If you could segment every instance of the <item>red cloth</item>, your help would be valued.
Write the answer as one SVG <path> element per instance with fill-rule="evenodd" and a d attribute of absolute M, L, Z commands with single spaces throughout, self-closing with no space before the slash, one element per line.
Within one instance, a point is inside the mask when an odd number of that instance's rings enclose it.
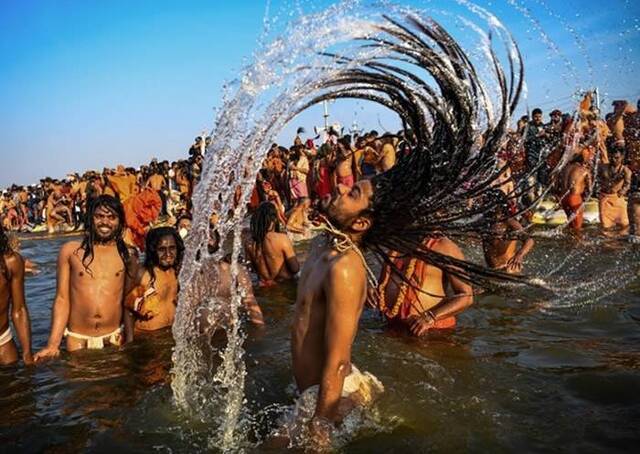
<path fill-rule="evenodd" d="M 573 220 L 570 224 L 571 227 L 576 230 L 580 230 L 582 228 L 584 211 L 583 202 L 581 195 L 577 194 L 567 194 L 561 201 L 561 205 L 567 216 L 568 219 L 575 214 L 575 218 Z"/>
<path fill-rule="evenodd" d="M 145 188 L 138 194 L 127 199 L 124 203 L 125 218 L 126 224 L 132 234 L 134 242 L 140 250 L 144 251 L 145 236 L 149 225 L 153 222 L 157 220 L 162 208 L 162 201 L 158 193 L 154 190 L 150 188 Z"/>
<path fill-rule="evenodd" d="M 353 174 L 348 176 L 342 177 L 338 176 L 337 180 L 338 184 L 340 184 L 349 188 L 353 187 L 355 183 Z"/>
<path fill-rule="evenodd" d="M 330 195 L 332 191 L 331 184 L 330 172 L 328 167 L 322 165 L 318 167 L 318 179 L 316 183 L 315 190 L 316 193 L 319 198 L 322 198 L 327 195 Z"/>

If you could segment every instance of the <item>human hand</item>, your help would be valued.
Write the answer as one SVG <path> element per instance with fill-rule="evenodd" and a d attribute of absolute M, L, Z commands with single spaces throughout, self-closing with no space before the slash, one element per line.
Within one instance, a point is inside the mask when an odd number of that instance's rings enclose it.
<path fill-rule="evenodd" d="M 523 262 L 523 257 L 519 254 L 515 254 L 512 258 L 508 260 L 506 264 L 506 268 L 507 272 L 513 273 L 517 273 L 521 271 L 522 270 Z"/>
<path fill-rule="evenodd" d="M 435 319 L 425 314 L 425 316 L 420 316 L 416 317 L 410 322 L 409 329 L 412 335 L 419 337 L 425 335 L 429 329 L 433 327 L 435 323 Z"/>
<path fill-rule="evenodd" d="M 34 363 L 38 363 L 42 361 L 51 359 L 56 358 L 60 355 L 60 351 L 58 347 L 48 345 L 43 349 L 36 353 L 34 357 Z"/>
<path fill-rule="evenodd" d="M 29 350 L 29 352 L 24 352 L 22 357 L 24 365 L 30 365 L 34 364 L 34 359 L 32 354 Z"/>

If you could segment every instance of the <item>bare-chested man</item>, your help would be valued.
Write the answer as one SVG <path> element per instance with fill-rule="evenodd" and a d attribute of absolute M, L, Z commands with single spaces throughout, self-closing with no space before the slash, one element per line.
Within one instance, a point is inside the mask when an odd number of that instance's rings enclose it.
<path fill-rule="evenodd" d="M 299 264 L 291 241 L 286 234 L 277 231 L 278 215 L 275 206 L 270 202 L 263 202 L 254 213 L 251 220 L 251 238 L 245 242 L 245 252 L 259 278 L 261 286 L 270 286 L 279 281 L 292 279 L 299 270 Z"/>
<path fill-rule="evenodd" d="M 491 268 L 505 271 L 511 274 L 516 274 L 522 271 L 524 259 L 534 246 L 534 241 L 526 232 L 520 223 L 509 213 L 508 200 L 502 191 L 496 190 L 490 193 L 493 200 L 489 202 L 495 207 L 486 214 L 488 231 L 483 237 L 483 249 L 486 263 Z"/>
<path fill-rule="evenodd" d="M 562 172 L 559 182 L 557 193 L 561 198 L 560 203 L 568 219 L 572 219 L 569 225 L 571 229 L 577 232 L 581 230 L 583 225 L 584 203 L 588 199 L 592 189 L 591 173 L 585 162 L 582 154 L 577 154 Z"/>
<path fill-rule="evenodd" d="M 355 182 L 355 178 L 353 169 L 354 157 L 354 153 L 351 149 L 350 143 L 343 138 L 338 140 L 337 147 L 336 163 L 334 187 L 338 184 L 341 184 L 349 188 L 353 186 Z"/>
<path fill-rule="evenodd" d="M 351 348 L 354 341 L 367 294 L 365 264 L 355 248 L 337 248 L 333 240 L 325 235 L 315 239 L 310 254 L 302 270 L 299 282 L 292 329 L 292 348 L 293 372 L 298 389 L 302 394 L 296 406 L 294 418 L 300 424 L 307 424 L 314 439 L 326 445 L 332 425 L 342 420 L 353 406 L 370 402 L 382 389 L 382 385 L 370 374 L 361 372 L 351 364 Z M 333 224 L 343 232 L 353 244 L 358 244 L 371 224 L 370 218 L 366 215 L 373 189 L 370 180 L 361 180 L 350 189 L 340 185 L 332 196 L 327 196 L 322 202 L 322 209 Z"/>
<path fill-rule="evenodd" d="M 390 256 L 397 270 L 405 275 L 406 281 L 394 274 L 388 265 L 383 269 L 379 281 L 377 306 L 388 321 L 391 327 L 406 330 L 415 336 L 422 336 L 433 330 L 455 328 L 456 320 L 455 316 L 465 310 L 473 303 L 472 288 L 469 284 L 454 275 L 437 267 L 432 266 L 416 258 L 406 258 L 392 252 Z M 464 256 L 459 247 L 448 238 L 426 238 L 422 248 L 463 261 Z"/>
<path fill-rule="evenodd" d="M 598 170 L 598 177 L 600 185 L 599 204 L 599 211 L 601 226 L 605 233 L 609 232 L 616 227 L 620 228 L 620 233 L 624 234 L 628 233 L 629 223 L 626 195 L 630 188 L 632 173 L 630 169 L 623 164 L 624 158 L 624 149 L 619 146 L 614 146 L 610 151 L 610 163 L 601 165 Z"/>
<path fill-rule="evenodd" d="M 18 335 L 22 352 L 22 359 L 25 364 L 33 363 L 31 348 L 31 330 L 28 310 L 25 303 L 24 284 L 24 277 L 25 269 L 24 262 L 21 256 L 10 248 L 9 240 L 0 224 L 0 365 L 12 364 L 18 360 L 18 351 L 14 341 L 9 323 L 9 314 L 11 314 L 11 320 Z"/>
<path fill-rule="evenodd" d="M 134 263 L 122 238 L 123 229 L 125 224 L 122 204 L 112 196 L 103 195 L 96 198 L 87 214 L 87 226 L 83 242 L 73 241 L 63 244 L 58 259 L 56 298 L 53 305 L 51 333 L 46 347 L 36 354 L 35 361 L 58 356 L 60 343 L 65 335 L 67 339 L 66 346 L 69 352 L 87 348 L 92 349 L 100 349 L 110 344 L 121 345 L 124 340 L 129 341 L 133 339 L 133 318 L 122 309 L 125 289 L 125 280 L 135 275 Z"/>
<path fill-rule="evenodd" d="M 178 275 L 184 253 L 184 245 L 182 239 L 176 230 L 170 227 L 160 227 L 149 231 L 146 237 L 144 266 L 139 269 L 135 281 L 136 287 L 127 295 L 124 306 L 134 314 L 136 331 L 152 331 L 172 326 L 174 320 L 178 293 Z"/>

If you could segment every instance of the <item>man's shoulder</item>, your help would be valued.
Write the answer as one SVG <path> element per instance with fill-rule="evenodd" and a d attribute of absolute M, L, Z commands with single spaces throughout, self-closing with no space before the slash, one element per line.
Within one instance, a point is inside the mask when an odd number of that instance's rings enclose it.
<path fill-rule="evenodd" d="M 2 255 L 2 258 L 5 262 L 8 268 L 11 270 L 19 266 L 24 266 L 24 260 L 22 256 L 18 252 L 10 251 Z"/>
<path fill-rule="evenodd" d="M 463 254 L 461 250 L 458 245 L 447 237 L 442 237 L 437 240 L 432 249 L 433 251 L 438 253 L 444 255 L 450 256 L 456 258 L 463 258 Z"/>

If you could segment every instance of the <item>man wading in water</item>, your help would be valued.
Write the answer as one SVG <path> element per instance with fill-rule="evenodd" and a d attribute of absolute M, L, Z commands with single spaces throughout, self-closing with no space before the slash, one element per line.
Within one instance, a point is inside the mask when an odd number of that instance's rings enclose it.
<path fill-rule="evenodd" d="M 72 241 L 63 245 L 58 257 L 56 298 L 53 305 L 51 333 L 46 347 L 35 355 L 36 361 L 59 356 L 59 346 L 63 336 L 67 338 L 66 347 L 69 352 L 87 348 L 92 349 L 100 349 L 110 344 L 118 346 L 133 339 L 133 318 L 123 310 L 123 302 L 126 279 L 135 275 L 129 252 L 122 238 L 124 223 L 124 213 L 121 203 L 112 196 L 102 195 L 95 199 L 88 211 L 86 219 L 87 225 L 83 242 Z"/>
<path fill-rule="evenodd" d="M 31 351 L 31 332 L 29 314 L 25 303 L 24 288 L 24 279 L 25 267 L 23 258 L 9 247 L 9 239 L 0 223 L 0 365 L 12 364 L 18 360 L 18 351 L 12 337 L 11 329 L 9 325 L 9 314 L 11 314 L 11 319 L 18 336 L 22 350 L 22 359 L 25 364 L 33 363 Z"/>
<path fill-rule="evenodd" d="M 408 86 L 421 86 L 418 76 L 411 75 L 411 84 L 399 83 L 397 77 L 407 77 L 405 67 L 396 68 L 386 62 L 382 73 L 376 71 L 374 64 L 355 68 L 346 66 L 318 89 L 328 88 L 349 97 L 370 99 L 370 89 L 393 98 L 392 106 L 417 139 L 415 151 L 371 179 L 358 181 L 352 188 L 340 185 L 321 202 L 321 215 L 326 233 L 315 240 L 299 277 L 291 340 L 293 374 L 300 394 L 291 418 L 281 435 L 297 441 L 300 435 L 323 448 L 330 443 L 331 435 L 355 406 L 369 405 L 384 388 L 372 374 L 360 372 L 351 362 L 351 350 L 367 295 L 367 276 L 374 289 L 375 279 L 362 253 L 390 267 L 389 272 L 401 279 L 407 279 L 389 257 L 390 250 L 400 257 L 415 258 L 462 282 L 486 285 L 507 281 L 524 282 L 523 278 L 468 262 L 453 254 L 431 248 L 425 238 L 453 237 L 485 230 L 484 212 L 495 208 L 495 202 L 484 204 L 469 203 L 492 190 L 500 175 L 495 169 L 495 159 L 522 87 L 522 71 L 517 78 L 506 79 L 500 67 L 496 66 L 504 106 L 498 118 L 483 130 L 481 145 L 477 146 L 479 134 L 471 125 L 481 125 L 480 118 L 487 113 L 486 105 L 477 101 L 481 83 L 474 68 L 457 43 L 437 24 L 410 16 L 405 28 L 390 20 L 381 35 L 371 45 L 392 48 L 397 59 L 414 63 L 428 72 L 443 89 L 440 93 L 426 90 L 422 93 L 430 102 L 421 103 Z M 444 62 L 424 40 L 435 43 L 449 61 Z M 314 98 L 312 102 L 320 102 L 333 96 L 330 92 Z M 511 64 L 521 71 L 521 62 L 515 57 Z M 423 120 L 430 117 L 434 124 L 427 129 Z M 456 68 L 456 72 L 440 70 L 444 65 Z M 417 318 L 431 315 L 416 313 Z M 415 291 L 423 291 L 410 282 Z"/>

